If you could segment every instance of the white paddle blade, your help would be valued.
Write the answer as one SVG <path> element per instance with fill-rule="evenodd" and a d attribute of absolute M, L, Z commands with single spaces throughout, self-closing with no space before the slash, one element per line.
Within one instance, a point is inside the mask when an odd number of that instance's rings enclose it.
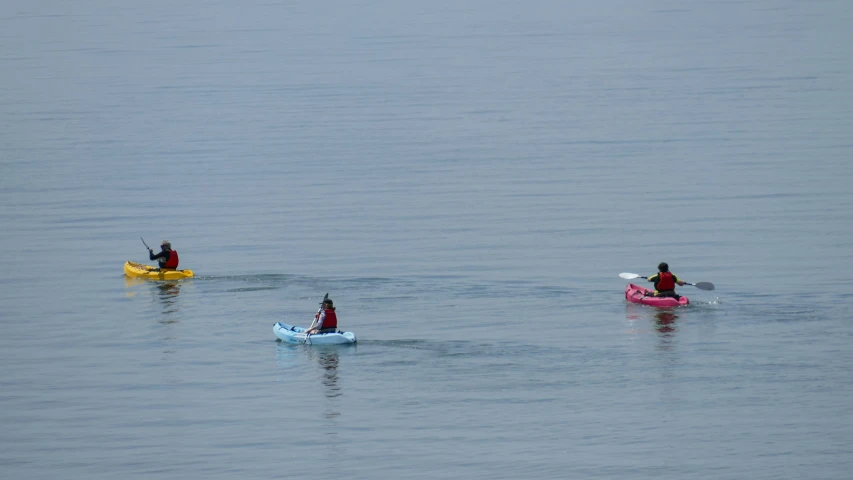
<path fill-rule="evenodd" d="M 713 283 L 709 282 L 698 282 L 694 284 L 695 287 L 702 290 L 706 290 L 710 291 L 715 290 L 715 287 Z"/>
<path fill-rule="evenodd" d="M 633 273 L 620 273 L 619 276 L 620 277 L 624 279 L 633 279 L 640 278 L 640 275 Z"/>

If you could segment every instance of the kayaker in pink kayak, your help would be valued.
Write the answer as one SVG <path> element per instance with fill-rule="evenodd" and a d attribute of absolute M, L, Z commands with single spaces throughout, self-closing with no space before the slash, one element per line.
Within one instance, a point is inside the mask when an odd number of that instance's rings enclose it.
<path fill-rule="evenodd" d="M 172 250 L 170 242 L 164 239 L 161 243 L 161 251 L 155 255 L 153 249 L 149 248 L 149 256 L 150 260 L 157 260 L 161 270 L 176 270 L 178 266 L 179 262 L 178 252 L 176 250 Z"/>
<path fill-rule="evenodd" d="M 686 282 L 682 281 L 675 275 L 669 271 L 668 263 L 662 262 L 658 265 L 659 272 L 647 278 L 649 282 L 654 282 L 655 290 L 654 296 L 659 297 L 664 297 L 681 298 L 675 292 L 675 285 L 683 286 Z"/>

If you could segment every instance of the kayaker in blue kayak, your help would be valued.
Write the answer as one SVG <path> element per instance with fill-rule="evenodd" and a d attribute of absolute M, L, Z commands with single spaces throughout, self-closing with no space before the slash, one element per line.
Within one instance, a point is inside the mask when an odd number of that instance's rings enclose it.
<path fill-rule="evenodd" d="M 153 261 L 157 260 L 161 270 L 177 270 L 179 262 L 178 252 L 176 250 L 172 250 L 170 242 L 164 239 L 161 243 L 161 251 L 155 255 L 153 249 L 149 248 L 149 259 Z"/>
<path fill-rule="evenodd" d="M 315 316 L 315 318 L 310 327 L 306 330 L 305 334 L 329 333 L 333 333 L 337 332 L 337 319 L 334 305 L 332 299 L 327 298 L 322 301 L 320 309 Z"/>
<path fill-rule="evenodd" d="M 668 263 L 662 262 L 658 266 L 659 273 L 647 277 L 648 281 L 654 283 L 655 291 L 654 296 L 659 297 L 671 297 L 677 299 L 681 297 L 675 293 L 675 285 L 683 286 L 686 282 L 682 281 L 675 275 L 669 271 Z"/>

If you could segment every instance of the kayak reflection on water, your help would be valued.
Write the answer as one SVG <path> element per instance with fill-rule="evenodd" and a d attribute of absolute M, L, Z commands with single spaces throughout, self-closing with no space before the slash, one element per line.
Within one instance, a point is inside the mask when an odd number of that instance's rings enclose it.
<path fill-rule="evenodd" d="M 157 296 L 162 305 L 162 312 L 166 317 L 159 322 L 164 323 L 176 323 L 177 319 L 173 318 L 172 315 L 178 312 L 180 307 L 178 300 L 178 296 L 180 293 L 181 284 L 177 282 L 167 282 L 165 283 L 158 283 L 156 286 L 158 294 Z"/>
<path fill-rule="evenodd" d="M 655 314 L 655 324 L 656 330 L 660 333 L 669 334 L 676 331 L 676 320 L 680 317 L 672 312 L 663 311 Z"/>
<path fill-rule="evenodd" d="M 155 282 L 140 278 L 125 276 L 126 296 L 130 298 L 136 297 L 140 293 L 150 294 L 155 304 L 159 304 L 161 308 L 161 312 L 168 317 L 172 314 L 178 312 L 180 306 L 178 302 L 178 298 L 183 283 L 175 281 Z M 175 323 L 175 319 L 167 318 L 160 321 L 162 323 Z"/>
<path fill-rule="evenodd" d="M 160 292 L 161 297 L 169 297 L 178 295 L 180 292 L 180 284 L 176 283 L 161 283 L 156 285 Z"/>
<path fill-rule="evenodd" d="M 326 406 L 323 416 L 328 419 L 333 419 L 341 416 L 340 406 L 334 399 L 342 395 L 338 374 L 339 359 L 339 355 L 335 346 L 329 347 L 320 347 L 306 348 L 308 355 L 317 362 L 321 370 L 321 381 L 324 387 L 324 396 L 331 401 Z"/>
<path fill-rule="evenodd" d="M 338 383 L 338 377 L 337 370 L 339 363 L 339 356 L 337 352 L 331 349 L 327 351 L 323 350 L 313 349 L 309 353 L 318 363 L 322 370 L 322 382 L 326 389 L 325 396 L 328 398 L 340 397 L 341 393 Z"/>

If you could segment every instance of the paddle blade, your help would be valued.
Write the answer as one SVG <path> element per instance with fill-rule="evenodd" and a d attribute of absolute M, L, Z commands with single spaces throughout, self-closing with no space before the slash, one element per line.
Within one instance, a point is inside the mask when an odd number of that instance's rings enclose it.
<path fill-rule="evenodd" d="M 698 289 L 710 291 L 715 290 L 715 287 L 713 283 L 709 282 L 698 282 L 694 284 L 693 285 Z"/>
<path fill-rule="evenodd" d="M 624 279 L 629 279 L 644 278 L 646 277 L 641 277 L 640 275 L 633 273 L 620 273 L 619 276 L 620 277 Z"/>

